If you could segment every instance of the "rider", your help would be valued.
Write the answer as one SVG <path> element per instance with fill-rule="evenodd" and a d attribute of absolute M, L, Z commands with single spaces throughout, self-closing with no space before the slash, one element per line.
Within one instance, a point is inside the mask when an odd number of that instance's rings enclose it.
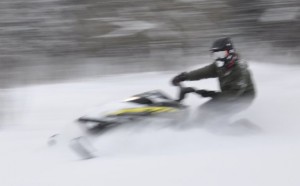
<path fill-rule="evenodd" d="M 234 48 L 230 38 L 220 38 L 215 41 L 212 46 L 210 51 L 214 59 L 214 62 L 202 68 L 188 72 L 183 72 L 172 79 L 172 84 L 176 86 L 183 81 L 191 81 L 209 78 L 218 78 L 221 91 L 215 91 L 201 90 L 189 89 L 188 91 L 197 93 L 204 97 L 211 97 L 211 99 L 200 107 L 201 111 L 201 120 L 204 122 L 226 122 L 224 121 L 213 121 L 218 118 L 222 120 L 222 118 L 227 120 L 233 115 L 247 108 L 252 102 L 255 96 L 255 90 L 249 69 L 247 63 L 239 57 Z"/>

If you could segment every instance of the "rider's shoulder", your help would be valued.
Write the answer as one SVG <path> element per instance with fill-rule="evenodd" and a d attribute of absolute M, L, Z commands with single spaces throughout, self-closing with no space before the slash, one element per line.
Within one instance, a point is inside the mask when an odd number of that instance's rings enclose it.
<path fill-rule="evenodd" d="M 239 59 L 237 62 L 237 66 L 243 69 L 247 69 L 248 67 L 248 61 L 244 59 Z"/>

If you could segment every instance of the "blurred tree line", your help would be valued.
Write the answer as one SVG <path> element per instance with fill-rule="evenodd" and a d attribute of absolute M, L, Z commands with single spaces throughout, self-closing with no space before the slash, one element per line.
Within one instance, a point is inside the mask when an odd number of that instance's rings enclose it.
<path fill-rule="evenodd" d="M 164 70 L 171 69 L 184 59 L 177 60 L 179 56 L 207 55 L 210 44 L 216 38 L 224 36 L 231 36 L 242 52 L 249 55 L 262 48 L 270 48 L 280 55 L 298 55 L 300 48 L 300 24 L 299 20 L 300 4 L 299 0 L 170 0 L 82 0 L 0 0 L 0 62 L 2 82 L 20 82 L 25 83 L 34 79 L 59 79 L 65 76 L 74 76 L 82 74 L 93 74 L 102 73 L 116 71 L 121 72 L 110 67 L 103 68 L 104 64 L 122 65 L 127 64 L 131 70 L 135 65 L 140 65 L 147 70 Z M 86 70 L 81 70 L 83 65 L 87 65 Z M 145 66 L 149 64 L 156 67 Z"/>

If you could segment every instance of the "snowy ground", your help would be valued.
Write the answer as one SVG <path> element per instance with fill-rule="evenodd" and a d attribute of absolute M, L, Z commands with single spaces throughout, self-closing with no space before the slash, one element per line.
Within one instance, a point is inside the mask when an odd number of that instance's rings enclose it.
<path fill-rule="evenodd" d="M 47 147 L 47 140 L 50 135 L 61 131 L 83 113 L 90 108 L 108 103 L 115 100 L 120 100 L 134 94 L 153 89 L 160 89 L 175 97 L 177 90 L 169 85 L 169 79 L 176 73 L 150 73 L 123 75 L 111 77 L 101 77 L 94 79 L 86 79 L 79 82 L 67 82 L 59 84 L 42 85 L 3 90 L 1 96 L 6 102 L 6 109 L 2 109 L 4 113 L 0 133 L 0 168 L 1 186 L 81 186 L 118 185 L 143 186 L 164 185 L 181 186 L 185 185 L 224 186 L 300 186 L 300 139 L 299 135 L 300 127 L 299 107 L 300 95 L 300 67 L 252 63 L 251 66 L 258 91 L 258 96 L 254 104 L 245 112 L 235 118 L 249 118 L 259 130 L 255 133 L 248 133 L 247 129 L 238 134 L 216 133 L 201 128 L 179 131 L 171 128 L 155 129 L 148 128 L 135 131 L 123 129 L 114 131 L 99 138 L 97 145 L 99 149 L 99 158 L 81 161 L 70 151 L 62 146 L 56 147 Z M 202 82 L 195 82 L 186 84 L 201 88 L 212 89 L 218 88 L 215 80 L 207 80 Z M 205 101 L 195 96 L 191 96 L 184 102 L 193 108 Z"/>

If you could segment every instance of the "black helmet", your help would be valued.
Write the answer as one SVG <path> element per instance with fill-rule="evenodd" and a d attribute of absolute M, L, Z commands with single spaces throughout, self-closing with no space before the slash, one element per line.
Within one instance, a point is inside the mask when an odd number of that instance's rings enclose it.
<path fill-rule="evenodd" d="M 226 50 L 227 51 L 230 53 L 234 53 L 234 49 L 233 44 L 230 39 L 231 38 L 226 37 L 225 38 L 221 38 L 216 40 L 213 44 L 211 48 L 211 52 L 222 51 Z"/>

